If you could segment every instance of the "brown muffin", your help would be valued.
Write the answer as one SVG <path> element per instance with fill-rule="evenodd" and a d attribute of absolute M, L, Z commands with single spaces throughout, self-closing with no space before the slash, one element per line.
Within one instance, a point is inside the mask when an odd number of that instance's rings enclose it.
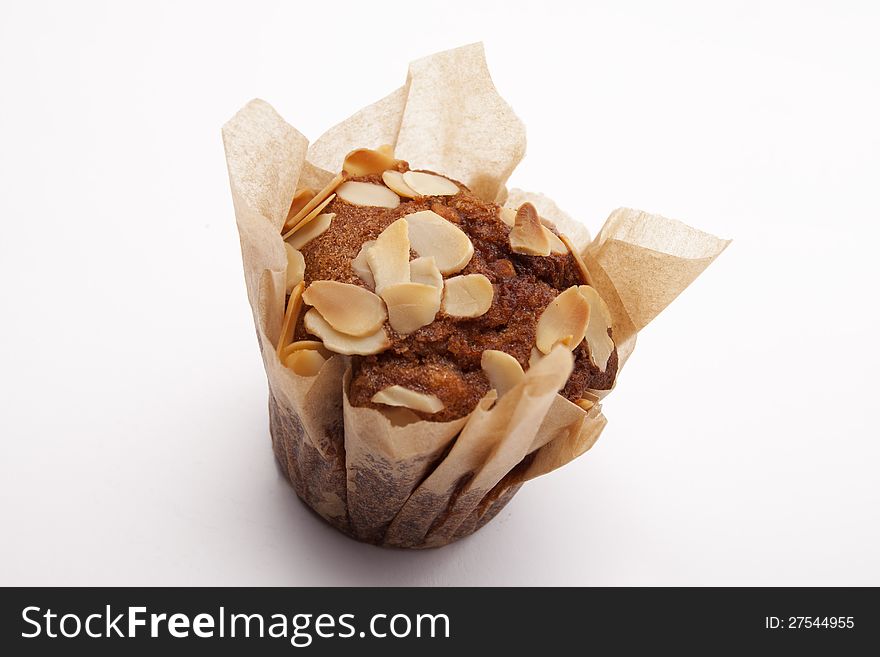
<path fill-rule="evenodd" d="M 551 226 L 545 240 L 553 249 L 546 255 L 530 255 L 531 245 L 518 243 L 517 234 L 529 240 L 529 212 L 537 223 L 537 215 L 531 206 L 522 209 L 514 221 L 513 212 L 477 198 L 462 184 L 453 180 L 456 191 L 441 177 L 437 194 L 420 195 L 397 176 L 393 178 L 399 201 L 390 198 L 382 173 L 363 173 L 363 167 L 350 166 L 333 198 L 319 211 L 328 228 L 308 239 L 307 230 L 288 231 L 288 241 L 302 253 L 305 309 L 314 304 L 313 317 L 321 311 L 317 286 L 310 297 L 309 289 L 317 281 L 335 281 L 377 292 L 390 304 L 382 328 L 386 337 L 378 353 L 352 354 L 352 375 L 349 394 L 350 404 L 388 410 L 390 406 L 374 401 L 376 394 L 395 385 L 435 399 L 433 407 L 408 406 L 420 417 L 441 422 L 468 415 L 491 386 L 481 363 L 485 350 L 496 350 L 511 355 L 525 371 L 540 352 L 536 347 L 536 332 L 542 314 L 566 289 L 587 284 L 582 267 Z M 443 305 L 427 323 L 407 333 L 395 329 L 394 310 L 388 293 L 377 290 L 362 248 L 398 220 L 428 210 L 463 231 L 472 246 L 472 255 L 444 274 Z M 561 393 L 573 402 L 591 397 L 587 389 L 604 390 L 612 387 L 617 370 L 617 352 L 613 344 L 604 369 L 591 362 L 589 340 L 583 338 L 572 348 L 575 356 L 574 370 Z M 323 338 L 303 312 L 292 329 L 292 340 L 302 344 Z M 395 206 L 353 204 L 361 192 L 376 193 L 381 186 L 379 203 Z M 404 173 L 410 171 L 407 162 L 392 160 L 374 169 Z M 454 290 L 463 290 L 466 311 L 455 304 Z M 432 179 L 417 178 L 428 190 L 434 191 Z M 479 309 L 470 303 L 473 295 L 485 302 Z M 409 260 L 424 255 L 411 246 Z M 590 310 L 592 321 L 600 321 L 595 306 Z M 286 229 L 295 225 L 294 207 Z M 367 151 L 374 157 L 382 161 L 382 152 Z M 350 313 L 363 312 L 357 304 L 351 306 Z M 350 183 L 367 183 L 377 187 L 364 188 Z M 324 347 L 333 352 L 333 346 L 324 338 Z M 432 215 L 417 216 L 437 222 Z M 468 277 L 449 284 L 450 279 Z"/>

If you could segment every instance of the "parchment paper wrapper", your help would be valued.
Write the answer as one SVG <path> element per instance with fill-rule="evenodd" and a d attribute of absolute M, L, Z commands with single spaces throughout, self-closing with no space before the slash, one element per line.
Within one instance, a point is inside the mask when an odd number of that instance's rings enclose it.
<path fill-rule="evenodd" d="M 607 423 L 598 402 L 587 412 L 558 394 L 572 368 L 572 355 L 560 347 L 527 372 L 524 380 L 498 400 L 491 390 L 469 416 L 451 422 L 407 421 L 403 415 L 350 406 L 347 394 L 351 366 L 348 357 L 333 356 L 313 378 L 295 375 L 279 361 L 274 346 L 279 338 L 284 309 L 286 258 L 280 231 L 297 186 L 323 187 L 341 167 L 344 156 L 355 148 L 393 144 L 396 156 L 466 183 L 479 197 L 516 207 L 528 199 L 580 249 L 595 286 L 611 310 L 621 367 L 632 351 L 637 334 L 720 254 L 727 242 L 670 219 L 623 208 L 612 213 L 594 241 L 586 229 L 543 195 L 506 189 L 505 182 L 525 152 L 525 129 L 492 84 L 480 43 L 433 55 L 411 63 L 405 85 L 326 132 L 312 145 L 262 100 L 251 101 L 224 126 L 223 133 L 248 295 L 269 385 L 270 428 L 275 456 L 299 497 L 333 526 L 355 538 L 375 544 L 411 548 L 437 547 L 472 533 L 494 517 L 525 481 L 554 470 L 590 449 Z M 593 391 L 598 401 L 608 391 Z"/>

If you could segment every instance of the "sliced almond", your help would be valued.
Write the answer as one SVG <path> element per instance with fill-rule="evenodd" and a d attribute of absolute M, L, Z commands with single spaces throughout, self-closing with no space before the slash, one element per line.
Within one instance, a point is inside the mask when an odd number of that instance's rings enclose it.
<path fill-rule="evenodd" d="M 407 186 L 416 192 L 420 196 L 444 196 L 457 194 L 460 190 L 456 184 L 444 177 L 434 174 L 422 172 L 408 171 L 403 174 L 403 179 Z"/>
<path fill-rule="evenodd" d="M 586 331 L 585 336 L 589 349 L 589 355 L 591 362 L 603 372 L 606 371 L 608 360 L 614 349 L 614 342 L 608 334 L 608 330 L 612 325 L 610 312 L 604 301 L 593 287 L 582 285 L 577 288 L 588 303 L 590 308 L 588 325 Z"/>
<path fill-rule="evenodd" d="M 591 410 L 596 403 L 590 399 L 582 398 L 575 401 L 574 403 L 580 407 L 585 411 Z"/>
<path fill-rule="evenodd" d="M 311 283 L 302 296 L 304 302 L 316 308 L 321 315 L 335 330 L 350 336 L 361 337 L 375 333 L 384 323 L 387 315 L 383 301 L 374 293 L 360 286 L 329 280 L 319 280 Z"/>
<path fill-rule="evenodd" d="M 563 241 L 551 230 L 546 226 L 542 226 L 543 229 L 550 245 L 550 253 L 557 255 L 562 255 L 568 253 L 568 249 Z"/>
<path fill-rule="evenodd" d="M 561 233 L 560 239 L 565 245 L 575 261 L 584 283 L 588 285 L 592 285 L 592 279 L 590 274 L 583 259 L 568 237 Z"/>
<path fill-rule="evenodd" d="M 294 287 L 288 299 L 279 340 L 276 348 L 276 352 L 280 360 L 284 349 L 290 344 L 299 316 L 302 305 L 302 292 L 305 284 L 301 282 Z"/>
<path fill-rule="evenodd" d="M 512 356 L 502 351 L 494 350 L 484 350 L 481 357 L 481 366 L 490 382 L 490 387 L 496 390 L 499 398 L 521 381 L 525 375 L 520 363 Z"/>
<path fill-rule="evenodd" d="M 327 360 L 321 352 L 317 350 L 300 349 L 292 352 L 284 359 L 285 366 L 292 370 L 296 374 L 302 376 L 314 376 L 318 374 L 321 368 Z"/>
<path fill-rule="evenodd" d="M 375 333 L 361 337 L 354 337 L 335 330 L 321 315 L 316 308 L 310 308 L 304 316 L 304 326 L 309 333 L 321 338 L 325 348 L 333 352 L 348 355 L 370 355 L 380 353 L 390 347 L 391 343 L 385 331 L 384 327 L 380 327 Z"/>
<path fill-rule="evenodd" d="M 411 282 L 420 283 L 433 286 L 439 290 L 442 290 L 444 283 L 442 275 L 437 266 L 434 256 L 420 257 L 409 262 Z"/>
<path fill-rule="evenodd" d="M 367 251 L 375 244 L 376 240 L 372 240 L 364 242 L 357 256 L 351 261 L 351 267 L 355 274 L 371 288 L 375 289 L 375 281 L 367 260 Z"/>
<path fill-rule="evenodd" d="M 382 179 L 386 186 L 388 187 L 400 196 L 408 198 L 415 198 L 418 194 L 404 182 L 403 174 L 395 170 L 387 170 L 382 175 Z"/>
<path fill-rule="evenodd" d="M 326 206 L 326 200 L 343 180 L 344 178 L 342 174 L 338 174 L 292 217 L 288 217 L 282 232 L 289 231 L 299 223 L 322 203 Z"/>
<path fill-rule="evenodd" d="M 378 237 L 372 247 L 367 250 L 366 259 L 374 279 L 376 292 L 380 295 L 385 287 L 400 283 L 409 282 L 410 272 L 409 260 L 410 252 L 410 243 L 408 221 L 402 217 L 386 227 Z"/>
<path fill-rule="evenodd" d="M 285 223 L 287 224 L 315 197 L 316 193 L 312 188 L 306 187 L 296 191 L 289 210 Z"/>
<path fill-rule="evenodd" d="M 444 409 L 445 405 L 437 396 L 421 393 L 399 385 L 392 385 L 374 394 L 370 401 L 375 403 L 407 408 L 413 410 L 431 414 L 436 413 Z"/>
<path fill-rule="evenodd" d="M 529 360 L 529 368 L 534 367 L 540 360 L 545 355 L 536 347 L 532 347 Z"/>
<path fill-rule="evenodd" d="M 319 216 L 326 207 L 336 196 L 336 194 L 332 194 L 326 198 L 289 230 L 282 235 L 283 240 L 288 240 L 295 234 L 301 230 Z"/>
<path fill-rule="evenodd" d="M 337 188 L 336 193 L 339 198 L 354 205 L 368 207 L 383 207 L 392 209 L 397 207 L 400 202 L 398 195 L 383 185 L 363 182 L 348 181 L 343 183 Z"/>
<path fill-rule="evenodd" d="M 500 219 L 508 226 L 512 228 L 515 224 L 515 220 L 517 211 L 515 209 L 504 207 L 499 207 L 499 211 L 498 214 Z"/>
<path fill-rule="evenodd" d="M 391 153 L 364 148 L 351 151 L 345 158 L 343 165 L 343 171 L 353 176 L 362 176 L 380 173 L 394 166 L 397 162 Z"/>
<path fill-rule="evenodd" d="M 411 282 L 389 285 L 383 289 L 381 295 L 387 306 L 389 323 L 396 332 L 402 335 L 407 335 L 432 322 L 440 308 L 440 296 L 439 291 L 435 286 Z"/>
<path fill-rule="evenodd" d="M 470 318 L 480 316 L 486 313 L 491 306 L 494 296 L 494 289 L 490 280 L 482 274 L 471 274 L 449 278 L 445 282 L 442 309 L 449 316 Z"/>
<path fill-rule="evenodd" d="M 544 256 L 549 255 L 551 248 L 550 243 L 536 210 L 532 204 L 524 203 L 518 210 L 515 217 L 515 223 L 509 235 L 509 242 L 512 250 L 516 253 Z"/>
<path fill-rule="evenodd" d="M 305 268 L 304 258 L 301 252 L 285 242 L 285 249 L 287 257 L 286 284 L 286 293 L 290 294 L 294 287 L 303 281 Z"/>
<path fill-rule="evenodd" d="M 441 273 L 445 275 L 456 273 L 465 267 L 473 255 L 473 245 L 467 235 L 457 226 L 430 210 L 423 210 L 405 216 L 409 229 L 409 241 L 412 248 L 420 256 L 428 257 L 433 256 Z"/>
<path fill-rule="evenodd" d="M 322 234 L 329 228 L 336 213 L 319 214 L 294 233 L 285 242 L 295 249 L 301 249 L 308 243 Z"/>
<path fill-rule="evenodd" d="M 326 358 L 329 352 L 324 351 L 323 345 L 320 341 L 310 340 L 301 340 L 299 341 L 290 343 L 283 349 L 282 356 L 284 359 L 295 351 L 302 350 L 316 350 L 323 351 Z"/>
<path fill-rule="evenodd" d="M 570 349 L 574 349 L 583 339 L 589 322 L 590 307 L 583 295 L 581 295 L 578 286 L 572 286 L 557 296 L 546 308 L 539 319 L 536 329 L 536 346 L 543 354 L 548 354 L 556 344 L 562 343 Z"/>

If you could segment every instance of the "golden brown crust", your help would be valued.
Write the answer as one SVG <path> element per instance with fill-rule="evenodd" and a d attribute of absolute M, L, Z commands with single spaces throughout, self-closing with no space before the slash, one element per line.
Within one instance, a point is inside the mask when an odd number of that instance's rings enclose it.
<path fill-rule="evenodd" d="M 453 195 L 405 198 L 394 208 L 356 206 L 337 197 L 322 211 L 336 214 L 328 230 L 301 248 L 305 263 L 305 281 L 332 280 L 368 287 L 351 266 L 366 241 L 375 240 L 390 223 L 417 211 L 430 210 L 459 227 L 473 243 L 474 255 L 458 275 L 481 274 L 490 280 L 495 292 L 489 311 L 475 318 L 451 317 L 439 312 L 433 322 L 403 336 L 386 326 L 392 344 L 388 350 L 374 355 L 353 357 L 353 372 L 349 395 L 352 405 L 378 407 L 370 401 L 376 392 L 391 385 L 401 385 L 422 393 L 436 395 L 445 405 L 437 414 L 418 414 L 427 420 L 446 421 L 467 415 L 487 391 L 489 383 L 481 368 L 482 352 L 489 349 L 507 352 L 527 370 L 535 339 L 535 327 L 542 312 L 558 294 L 573 285 L 583 284 L 583 276 L 574 257 L 569 253 L 543 256 L 514 253 L 509 242 L 510 227 L 500 219 L 498 206 L 478 199 L 459 182 L 460 192 Z M 586 343 L 581 343 L 575 350 L 575 369 L 562 393 L 573 401 L 582 397 L 587 388 L 607 389 L 612 386 L 617 368 L 616 350 L 612 355 L 604 373 L 590 363 Z M 350 180 L 383 185 L 382 173 L 346 178 Z M 295 334 L 297 340 L 311 338 L 300 321 Z M 396 164 L 400 173 L 409 170 L 405 162 Z"/>

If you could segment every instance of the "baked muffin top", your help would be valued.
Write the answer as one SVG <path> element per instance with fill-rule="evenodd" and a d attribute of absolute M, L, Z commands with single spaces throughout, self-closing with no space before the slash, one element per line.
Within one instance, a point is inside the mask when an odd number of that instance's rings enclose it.
<path fill-rule="evenodd" d="M 607 308 L 588 282 L 589 273 L 564 239 L 526 203 L 517 212 L 480 199 L 461 183 L 431 172 L 411 170 L 407 162 L 394 159 L 388 150 L 358 150 L 347 158 L 344 173 L 313 198 L 309 189 L 296 195 L 285 229 L 290 263 L 288 278 L 291 296 L 279 353 L 294 370 L 306 373 L 319 367 L 330 351 L 350 354 L 353 374 L 348 392 L 351 405 L 386 410 L 405 408 L 423 420 L 447 421 L 467 415 L 490 388 L 503 390 L 559 341 L 569 345 L 575 357 L 573 371 L 561 394 L 587 408 L 596 399 L 587 391 L 611 389 L 618 368 Z"/>

